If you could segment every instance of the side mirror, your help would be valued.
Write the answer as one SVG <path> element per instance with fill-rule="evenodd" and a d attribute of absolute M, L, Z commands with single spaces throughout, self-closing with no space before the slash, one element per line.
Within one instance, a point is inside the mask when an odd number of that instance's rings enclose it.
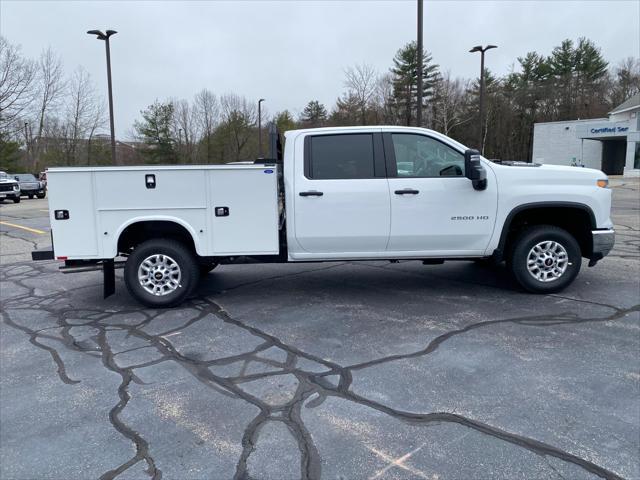
<path fill-rule="evenodd" d="M 465 171 L 466 177 L 472 181 L 473 188 L 477 190 L 484 190 L 487 186 L 486 171 L 483 166 L 480 159 L 480 154 L 477 150 L 469 149 L 465 151 L 464 159 L 465 157 Z"/>

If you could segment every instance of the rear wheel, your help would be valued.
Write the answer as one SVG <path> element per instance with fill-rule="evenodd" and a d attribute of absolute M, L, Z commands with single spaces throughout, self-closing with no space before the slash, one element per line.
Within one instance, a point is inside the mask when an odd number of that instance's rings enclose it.
<path fill-rule="evenodd" d="M 145 242 L 136 247 L 128 258 L 124 270 L 124 277 L 127 288 L 131 295 L 146 306 L 157 308 L 170 307 L 180 304 L 197 286 L 199 278 L 199 268 L 192 252 L 180 242 L 172 240 L 154 239 Z"/>
<path fill-rule="evenodd" d="M 580 271 L 581 263 L 581 250 L 575 238 L 566 230 L 550 225 L 539 225 L 530 227 L 520 233 L 515 240 L 508 260 L 512 273 L 520 285 L 527 290 L 534 293 L 551 293 L 560 291 L 572 283 Z"/>
<path fill-rule="evenodd" d="M 42 199 L 46 197 L 46 192 L 42 192 L 42 193 L 37 194 L 37 198 Z"/>

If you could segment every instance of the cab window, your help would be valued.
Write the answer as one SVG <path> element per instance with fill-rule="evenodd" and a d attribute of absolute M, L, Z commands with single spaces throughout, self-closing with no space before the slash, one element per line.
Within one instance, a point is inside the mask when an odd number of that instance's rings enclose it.
<path fill-rule="evenodd" d="M 342 134 L 340 135 L 325 135 L 313 136 L 309 138 L 310 145 L 309 152 L 309 163 L 306 176 L 312 179 L 363 179 L 374 178 L 374 150 L 372 134 Z"/>
<path fill-rule="evenodd" d="M 394 133 L 392 139 L 396 163 L 397 177 L 443 177 L 452 176 L 457 177 L 464 176 L 464 155 L 445 144 L 433 138 L 421 135 Z"/>

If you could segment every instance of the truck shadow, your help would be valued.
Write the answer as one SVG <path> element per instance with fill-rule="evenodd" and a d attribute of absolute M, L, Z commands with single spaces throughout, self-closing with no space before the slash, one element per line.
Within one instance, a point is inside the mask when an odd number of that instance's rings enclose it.
<path fill-rule="evenodd" d="M 412 294 L 435 294 L 454 298 L 462 294 L 467 296 L 484 294 L 487 290 L 526 294 L 514 281 L 504 265 L 492 266 L 468 261 L 448 262 L 443 265 L 423 265 L 418 261 L 408 261 L 392 264 L 385 262 L 368 262 L 347 262 L 324 264 L 286 264 L 222 265 L 208 275 L 203 276 L 196 295 L 201 296 L 217 295 L 240 289 L 247 291 L 267 289 L 273 293 L 291 292 L 304 293 L 312 297 L 325 296 L 334 292 L 344 292 L 346 288 L 356 294 L 361 294 L 365 297 L 373 293 L 391 296 L 395 293 Z"/>

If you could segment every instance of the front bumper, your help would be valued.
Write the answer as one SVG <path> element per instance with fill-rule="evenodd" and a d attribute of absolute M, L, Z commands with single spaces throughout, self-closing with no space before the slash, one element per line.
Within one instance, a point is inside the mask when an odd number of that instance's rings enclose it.
<path fill-rule="evenodd" d="M 22 191 L 18 190 L 13 190 L 11 191 L 6 191 L 0 192 L 0 199 L 9 198 L 15 198 L 20 197 Z"/>
<path fill-rule="evenodd" d="M 43 188 L 35 188 L 31 189 L 21 188 L 21 194 L 24 195 L 30 195 L 28 194 L 35 195 L 40 194 L 44 192 L 46 190 Z"/>
<path fill-rule="evenodd" d="M 608 229 L 604 230 L 592 230 L 592 246 L 593 244 L 591 260 L 596 261 L 601 259 L 608 254 L 609 254 L 613 247 L 615 242 L 615 231 L 612 229 Z"/>

